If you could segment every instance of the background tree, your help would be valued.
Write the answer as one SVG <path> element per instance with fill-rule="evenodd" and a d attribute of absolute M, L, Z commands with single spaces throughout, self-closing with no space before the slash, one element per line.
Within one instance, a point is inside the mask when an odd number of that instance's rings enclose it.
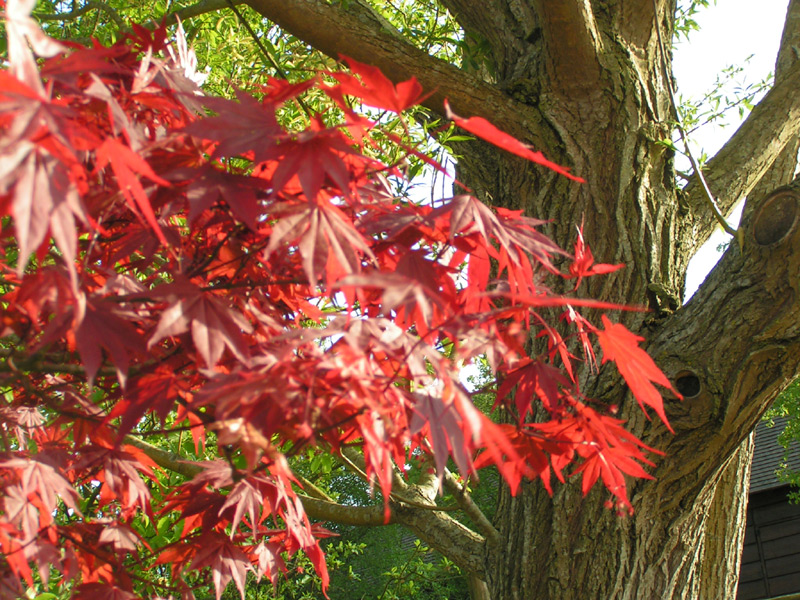
<path fill-rule="evenodd" d="M 704 175 L 714 199 L 696 175 L 677 187 L 669 144 L 676 119 L 668 52 L 676 23 L 675 3 L 660 1 L 584 3 L 442 1 L 430 4 L 431 25 L 425 32 L 448 31 L 451 36 L 420 35 L 411 5 L 373 5 L 357 0 L 330 4 L 311 0 L 273 2 L 253 0 L 247 6 L 298 39 L 335 59 L 340 53 L 377 66 L 398 82 L 415 75 L 432 94 L 422 104 L 441 116 L 445 96 L 456 114 L 484 116 L 586 179 L 584 186 L 535 167 L 482 142 L 456 144 L 459 178 L 487 201 L 552 221 L 547 232 L 560 246 L 571 246 L 576 222 L 592 235 L 594 255 L 603 263 L 625 262 L 629 267 L 583 285 L 582 294 L 618 303 L 650 305 L 653 314 L 621 313 L 620 321 L 649 340 L 648 349 L 687 400 L 665 404 L 675 435 L 643 418 L 616 374 L 604 368 L 598 377 L 590 377 L 588 364 L 577 370 L 582 392 L 608 406 L 619 406 L 619 414 L 645 443 L 667 453 L 654 472 L 658 480 L 631 484 L 634 515 L 623 520 L 603 507 L 605 496 L 598 490 L 585 499 L 577 485 L 558 486 L 551 497 L 538 482 L 524 483 L 516 497 L 502 487 L 494 521 L 489 523 L 458 487 L 456 496 L 476 527 L 469 529 L 443 512 L 428 511 L 433 500 L 424 487 L 411 484 L 399 490 L 406 502 L 393 506 L 394 517 L 471 574 L 473 595 L 497 598 L 580 597 L 593 592 L 604 598 L 665 597 L 732 597 L 741 542 L 751 432 L 767 405 L 798 371 L 798 197 L 794 187 L 773 196 L 771 191 L 791 181 L 796 165 L 800 119 L 798 48 L 800 2 L 791 0 L 776 69 L 776 83 L 728 144 L 709 161 Z M 716 225 L 715 212 L 725 214 L 744 196 L 748 198 L 738 239 L 690 303 L 680 306 L 687 261 Z M 308 501 L 305 510 L 318 519 L 355 522 L 365 515 L 359 508 Z M 164 7 L 187 16 L 226 9 L 228 3 L 206 1 L 189 8 Z M 541 350 L 534 339 L 529 350 L 536 356 Z M 264 25 L 254 28 L 257 36 L 267 32 Z"/>

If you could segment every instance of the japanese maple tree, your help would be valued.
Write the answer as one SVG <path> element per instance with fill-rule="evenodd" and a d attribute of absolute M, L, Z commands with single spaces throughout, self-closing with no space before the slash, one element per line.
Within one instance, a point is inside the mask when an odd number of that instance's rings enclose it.
<path fill-rule="evenodd" d="M 573 256 L 545 237 L 539 220 L 482 203 L 468 192 L 431 203 L 412 201 L 395 193 L 403 164 L 385 164 L 385 144 L 420 153 L 353 106 L 359 103 L 400 114 L 426 97 L 416 79 L 394 85 L 376 69 L 345 58 L 349 70 L 317 74 L 297 84 L 278 79 L 229 99 L 204 95 L 193 77 L 192 60 L 179 29 L 174 52 L 166 30 L 135 27 L 111 47 L 60 43 L 46 36 L 30 16 L 33 0 L 8 0 L 5 4 L 8 64 L 0 73 L 0 205 L 2 209 L 0 363 L 0 490 L 0 597 L 17 597 L 26 586 L 65 585 L 75 598 L 194 597 L 194 591 L 212 585 L 218 598 L 231 580 L 243 595 L 247 572 L 274 581 L 288 570 L 284 560 L 302 550 L 327 586 L 328 575 L 318 540 L 329 533 L 306 516 L 322 499 L 290 466 L 290 459 L 311 447 L 336 455 L 374 486 L 383 520 L 390 521 L 396 505 L 409 502 L 402 473 L 407 463 L 429 464 L 434 486 L 451 485 L 466 493 L 465 479 L 494 464 L 513 491 L 523 479 L 539 479 L 545 487 L 578 475 L 585 493 L 600 479 L 617 511 L 630 510 L 625 475 L 647 479 L 648 448 L 624 429 L 613 408 L 583 396 L 574 361 L 614 362 L 640 405 L 666 421 L 660 391 L 672 387 L 629 330 L 598 311 L 623 307 L 551 291 L 577 289 L 583 278 L 612 272 L 621 266 L 596 264 L 580 227 Z M 571 179 L 581 179 L 479 117 L 459 117 L 446 109 L 454 123 L 478 137 Z M 496 400 L 501 425 L 478 410 L 459 376 L 461 368 L 485 355 L 499 383 Z M 329 110 L 307 114 L 302 130 L 283 126 L 280 110 L 311 90 L 328 96 Z M 182 435 L 176 455 L 151 442 Z M 547 352 L 531 358 L 529 340 L 546 338 Z M 543 410 L 548 420 L 530 418 Z"/>

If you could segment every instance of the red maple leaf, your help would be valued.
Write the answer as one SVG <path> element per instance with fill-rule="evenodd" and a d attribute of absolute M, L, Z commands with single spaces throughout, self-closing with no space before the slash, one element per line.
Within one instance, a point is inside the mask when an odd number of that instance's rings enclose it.
<path fill-rule="evenodd" d="M 313 77 L 303 81 L 295 83 L 291 83 L 285 79 L 279 79 L 269 76 L 267 84 L 261 87 L 265 94 L 265 98 L 276 105 L 278 105 L 296 97 L 317 85 L 318 81 L 317 77 Z"/>
<path fill-rule="evenodd" d="M 521 142 L 512 136 L 502 131 L 483 118 L 479 117 L 462 118 L 450 110 L 449 103 L 445 99 L 445 109 L 448 118 L 454 121 L 457 125 L 476 136 L 496 146 L 532 162 L 542 165 L 575 181 L 585 184 L 585 180 L 570 173 L 568 168 L 559 165 L 549 160 L 539 151 L 532 150 L 530 146 Z"/>
<path fill-rule="evenodd" d="M 50 464 L 47 456 L 43 456 L 41 460 L 22 458 L 10 458 L 6 460 L 0 461 L 0 466 L 15 470 L 20 481 L 23 496 L 29 497 L 35 494 L 40 499 L 42 509 L 47 512 L 48 516 L 54 512 L 60 499 L 70 508 L 80 515 L 81 513 L 76 502 L 80 496 L 62 473 L 60 468 Z"/>
<path fill-rule="evenodd" d="M 340 275 L 358 272 L 361 267 L 361 255 L 366 255 L 374 260 L 375 256 L 364 238 L 354 226 L 352 221 L 344 211 L 328 201 L 323 200 L 313 203 L 284 203 L 276 207 L 275 214 L 279 217 L 273 228 L 265 254 L 268 257 L 282 245 L 297 242 L 302 260 L 303 269 L 310 283 L 316 283 L 323 270 L 328 280 L 336 280 Z"/>
<path fill-rule="evenodd" d="M 510 399 L 512 392 L 516 387 L 513 396 L 520 422 L 524 421 L 528 412 L 532 410 L 534 400 L 538 399 L 547 410 L 553 411 L 559 406 L 561 396 L 559 386 L 570 387 L 570 380 L 564 376 L 562 371 L 540 360 L 535 361 L 527 359 L 518 367 L 504 376 L 497 390 L 497 403 Z"/>
<path fill-rule="evenodd" d="M 221 98 L 205 97 L 203 101 L 204 106 L 216 112 L 218 116 L 202 118 L 185 127 L 184 132 L 199 138 L 213 141 L 218 143 L 213 153 L 214 157 L 229 157 L 240 156 L 252 153 L 257 156 L 262 155 L 286 135 L 279 125 L 275 116 L 275 105 L 271 102 L 262 103 L 241 90 L 235 90 L 238 102 Z"/>
<path fill-rule="evenodd" d="M 149 349 L 166 337 L 179 335 L 191 329 L 192 339 L 196 348 L 209 368 L 216 366 L 226 346 L 242 363 L 248 362 L 248 353 L 243 333 L 251 333 L 252 327 L 242 314 L 228 307 L 210 293 L 204 292 L 192 284 L 184 280 L 171 284 L 164 293 L 173 299 L 171 305 L 163 311 L 159 322 L 148 342 Z"/>
<path fill-rule="evenodd" d="M 211 568 L 212 574 L 212 580 L 215 588 L 216 600 L 220 599 L 222 592 L 232 578 L 243 599 L 245 598 L 244 591 L 245 579 L 247 571 L 252 569 L 248 558 L 241 549 L 226 537 L 216 532 L 206 532 L 195 541 L 196 553 L 192 562 L 192 569 L 200 569 L 207 566 Z"/>
<path fill-rule="evenodd" d="M 366 104 L 376 108 L 389 110 L 398 113 L 412 106 L 419 104 L 431 94 L 423 94 L 422 87 L 415 77 L 395 85 L 376 67 L 361 63 L 342 54 L 341 58 L 349 65 L 351 71 L 360 77 L 360 79 L 345 73 L 330 73 L 339 83 L 342 91 L 346 94 L 360 98 Z"/>
<path fill-rule="evenodd" d="M 120 523 L 113 523 L 104 527 L 98 538 L 98 544 L 111 544 L 115 551 L 121 554 L 131 552 L 135 552 L 141 541 L 140 537 L 127 525 Z"/>
<path fill-rule="evenodd" d="M 262 179 L 233 174 L 210 166 L 201 170 L 183 170 L 175 175 L 182 175 L 189 178 L 186 196 L 189 206 L 189 220 L 194 222 L 202 212 L 210 208 L 220 198 L 224 199 L 235 216 L 252 230 L 258 230 L 259 220 L 263 212 L 263 208 L 259 206 L 259 195 L 264 194 L 269 183 Z"/>
<path fill-rule="evenodd" d="M 121 416 L 118 432 L 120 437 L 129 433 L 136 425 L 144 414 L 151 411 L 155 413 L 164 421 L 175 406 L 183 389 L 180 381 L 176 379 L 173 371 L 166 365 L 159 365 L 151 372 L 142 374 L 129 383 L 122 398 L 115 405 L 106 418 L 106 423 Z"/>
<path fill-rule="evenodd" d="M 652 407 L 671 432 L 675 433 L 668 421 L 664 410 L 662 396 L 652 383 L 654 382 L 668 389 L 680 399 L 683 397 L 674 389 L 669 380 L 645 351 L 639 347 L 639 342 L 644 341 L 643 338 L 632 333 L 623 324 L 612 324 L 606 316 L 602 315 L 601 319 L 605 329 L 596 331 L 603 353 L 602 363 L 613 360 L 637 401 L 644 411 L 644 404 Z"/>
<path fill-rule="evenodd" d="M 143 218 L 153 230 L 163 245 L 168 244 L 154 213 L 149 199 L 137 175 L 143 176 L 160 185 L 169 187 L 170 183 L 157 175 L 143 158 L 127 146 L 116 139 L 111 137 L 106 139 L 96 151 L 97 160 L 96 171 L 102 170 L 106 165 L 110 164 L 118 183 L 120 191 L 133 212 Z"/>
<path fill-rule="evenodd" d="M 338 128 L 326 128 L 321 117 L 315 117 L 307 129 L 295 135 L 285 137 L 280 144 L 272 146 L 256 155 L 256 161 L 278 161 L 272 171 L 271 182 L 273 189 L 278 192 L 284 189 L 293 177 L 297 177 L 306 199 L 315 202 L 323 186 L 333 184 L 340 195 L 350 195 L 353 177 L 345 161 L 346 157 L 359 157 L 356 151 L 350 146 L 350 142 Z M 365 164 L 370 162 L 363 158 Z"/>
<path fill-rule="evenodd" d="M 63 255 L 68 268 L 74 273 L 74 263 L 77 252 L 77 231 L 74 216 L 85 222 L 86 216 L 75 189 L 70 180 L 65 165 L 44 150 L 28 142 L 23 142 L 12 146 L 11 152 L 0 152 L 0 193 L 13 185 L 12 205 L 16 235 L 19 243 L 19 257 L 16 268 L 20 275 L 25 268 L 29 257 L 44 241 L 49 229 Z"/>
<path fill-rule="evenodd" d="M 625 264 L 594 264 L 594 258 L 588 244 L 585 243 L 583 235 L 583 224 L 578 229 L 578 236 L 575 245 L 574 259 L 569 268 L 570 277 L 577 278 L 575 289 L 579 286 L 583 277 L 601 274 L 607 274 L 618 270 L 624 268 Z"/>
<path fill-rule="evenodd" d="M 139 596 L 109 583 L 94 582 L 83 584 L 77 587 L 72 598 L 79 600 L 138 600 Z"/>
<path fill-rule="evenodd" d="M 132 355 L 144 351 L 144 345 L 141 340 L 141 334 L 131 322 L 121 316 L 118 303 L 91 298 L 87 298 L 83 293 L 77 297 L 77 308 L 73 327 L 75 343 L 85 366 L 89 383 L 91 385 L 102 361 L 102 349 L 106 350 L 114 364 L 120 384 L 124 387 L 130 362 Z"/>

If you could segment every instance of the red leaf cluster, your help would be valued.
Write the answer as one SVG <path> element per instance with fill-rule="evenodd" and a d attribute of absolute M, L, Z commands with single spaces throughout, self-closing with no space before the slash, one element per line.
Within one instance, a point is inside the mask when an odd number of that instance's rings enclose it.
<path fill-rule="evenodd" d="M 235 100 L 204 96 L 175 58 L 160 58 L 166 33 L 138 27 L 112 47 L 63 49 L 28 17 L 33 2 L 8 0 L 9 68 L 0 72 L 0 303 L 0 383 L 4 391 L 0 415 L 0 579 L 32 587 L 35 568 L 46 583 L 53 568 L 78 598 L 135 598 L 140 593 L 131 569 L 171 570 L 170 594 L 192 599 L 202 571 L 218 597 L 230 580 L 243 592 L 247 572 L 274 580 L 287 569 L 283 558 L 304 550 L 327 586 L 327 573 L 318 538 L 326 533 L 307 520 L 289 459 L 312 446 L 337 455 L 345 445 L 362 449 L 367 478 L 378 485 L 387 507 L 394 467 L 411 460 L 411 451 L 430 453 L 440 477 L 450 457 L 464 474 L 495 464 L 514 490 L 523 478 L 539 477 L 550 490 L 551 475 L 582 474 L 584 492 L 598 480 L 626 507 L 625 475 L 645 478 L 646 448 L 610 417 L 589 407 L 579 392 L 564 331 L 576 336 L 589 361 L 597 340 L 605 361 L 615 361 L 636 398 L 667 421 L 655 384 L 671 387 L 631 333 L 603 317 L 603 329 L 596 329 L 577 309 L 610 305 L 553 295 L 542 283 L 545 276 L 570 278 L 610 272 L 608 265 L 595 265 L 581 234 L 570 273 L 561 274 L 553 257 L 570 257 L 537 229 L 541 222 L 513 211 L 490 208 L 468 194 L 425 205 L 396 196 L 389 182 L 398 172 L 374 158 L 372 133 L 381 126 L 344 109 L 337 124 L 312 114 L 303 130 L 285 130 L 276 114 L 284 101 L 315 87 L 341 107 L 342 95 L 352 95 L 369 105 L 400 112 L 423 98 L 416 80 L 394 86 L 375 68 L 348 60 L 351 73 L 334 73 L 334 87 L 317 78 L 297 84 L 274 80 L 256 95 L 238 92 Z M 485 355 L 500 381 L 496 402 L 518 418 L 515 424 L 497 426 L 477 409 L 459 377 L 460 366 Z M 578 178 L 481 119 L 450 116 L 470 133 L 574 179 Z M 131 439 L 158 432 L 166 447 L 188 430 L 194 442 L 176 449 L 196 461 L 172 463 L 186 478 L 161 472 L 166 462 Z M 550 352 L 535 360 L 525 354 L 530 333 L 546 337 Z M 549 423 L 527 423 L 535 402 L 551 414 Z M 561 306 L 564 323 L 549 323 L 539 310 Z M 207 441 L 219 460 L 203 461 Z"/>

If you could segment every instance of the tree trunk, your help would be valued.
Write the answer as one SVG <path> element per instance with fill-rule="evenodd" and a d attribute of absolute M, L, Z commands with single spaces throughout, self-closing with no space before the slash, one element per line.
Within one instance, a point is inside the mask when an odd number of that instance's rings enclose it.
<path fill-rule="evenodd" d="M 571 247 L 579 223 L 598 262 L 626 263 L 626 269 L 582 284 L 581 294 L 608 301 L 649 307 L 652 312 L 624 312 L 614 317 L 648 340 L 648 350 L 685 398 L 665 401 L 674 433 L 644 417 L 619 379 L 606 369 L 581 373 L 582 393 L 602 403 L 618 405 L 632 432 L 666 456 L 656 458 L 655 480 L 630 482 L 634 514 L 619 515 L 605 507 L 610 495 L 597 487 L 584 498 L 576 485 L 559 485 L 551 498 L 538 482 L 524 484 L 516 496 L 501 488 L 494 522 L 500 541 L 488 540 L 482 549 L 485 568 L 470 576 L 484 578 L 492 600 L 566 599 L 731 598 L 735 594 L 752 442 L 749 436 L 766 407 L 798 371 L 800 363 L 799 252 L 800 193 L 791 191 L 771 202 L 767 193 L 792 179 L 800 127 L 800 66 L 783 61 L 774 87 L 732 139 L 707 165 L 706 174 L 720 210 L 727 215 L 738 200 L 750 194 L 743 219 L 743 246 L 735 243 L 692 301 L 683 307 L 682 289 L 688 260 L 716 227 L 711 204 L 696 178 L 679 190 L 669 144 L 675 119 L 669 88 L 672 78 L 669 56 L 676 0 L 484 0 L 442 0 L 471 39 L 483 39 L 494 62 L 491 76 L 461 70 L 415 50 L 359 0 L 330 5 L 310 0 L 251 0 L 254 9 L 333 57 L 339 52 L 380 67 L 396 81 L 416 75 L 427 89 L 436 90 L 425 105 L 440 112 L 442 96 L 448 96 L 455 113 L 483 116 L 588 180 L 580 185 L 480 142 L 459 144 L 458 178 L 487 201 L 551 221 L 548 233 L 563 247 Z M 791 0 L 781 53 L 786 58 L 797 45 L 800 0 Z M 763 190 L 751 193 L 776 160 L 780 164 Z"/>
<path fill-rule="evenodd" d="M 752 432 L 730 459 L 716 487 L 713 500 L 708 514 L 705 533 L 699 598 L 711 600 L 725 600 L 735 598 L 744 541 L 750 472 L 754 443 L 754 436 Z"/>
<path fill-rule="evenodd" d="M 473 574 L 468 574 L 467 577 L 468 588 L 471 600 L 490 600 L 493 598 L 490 594 L 489 589 L 485 581 L 479 577 Z"/>
<path fill-rule="evenodd" d="M 623 313 L 619 318 L 654 341 L 650 346 L 673 381 L 696 377 L 703 391 L 680 406 L 673 401 L 669 407 L 678 438 L 666 433 L 660 425 L 643 423 L 637 407 L 624 401 L 622 386 L 609 375 L 585 380 L 584 393 L 603 402 L 623 406 L 622 414 L 645 441 L 669 454 L 659 461 L 658 482 L 634 484 L 634 515 L 621 517 L 603 507 L 607 494 L 597 489 L 585 499 L 575 485 L 559 487 L 551 499 L 538 483 L 527 486 L 515 497 L 502 490 L 495 522 L 504 544 L 487 554 L 487 579 L 493 598 L 619 598 L 729 598 L 734 596 L 742 540 L 750 448 L 736 449 L 767 404 L 750 404 L 746 430 L 738 429 L 730 409 L 747 399 L 720 375 L 741 381 L 745 364 L 753 365 L 747 387 L 757 391 L 754 379 L 780 383 L 786 375 L 768 362 L 786 360 L 785 374 L 796 373 L 797 361 L 778 348 L 769 360 L 742 348 L 725 357 L 706 342 L 714 339 L 728 350 L 736 339 L 758 339 L 775 315 L 743 316 L 740 307 L 748 293 L 736 292 L 721 301 L 737 272 L 740 283 L 751 277 L 750 296 L 762 295 L 772 285 L 785 291 L 773 296 L 785 313 L 797 313 L 790 271 L 784 271 L 769 285 L 754 276 L 772 257 L 743 258 L 734 245 L 715 296 L 709 292 L 679 329 L 670 313 L 680 307 L 686 266 L 707 209 L 701 202 L 690 204 L 676 189 L 671 153 L 660 142 L 670 137 L 671 105 L 665 82 L 669 81 L 652 15 L 637 28 L 638 37 L 608 36 L 613 27 L 606 26 L 603 51 L 595 52 L 602 75 L 597 77 L 593 65 L 584 68 L 576 82 L 551 76 L 552 65 L 546 62 L 531 79 L 539 85 L 535 106 L 554 138 L 546 152 L 588 178 L 588 185 L 578 186 L 487 149 L 463 148 L 459 175 L 492 201 L 553 221 L 551 234 L 567 248 L 574 237 L 574 223 L 584 222 L 587 239 L 602 262 L 625 262 L 628 267 L 590 288 L 592 297 L 651 307 L 654 313 Z M 562 50 L 571 57 L 577 45 L 597 42 L 567 30 L 567 42 L 543 35 L 534 55 L 552 57 Z M 541 9 L 543 30 L 564 15 L 550 15 L 550 7 Z M 666 26 L 661 32 L 662 43 L 672 37 Z M 704 352 L 720 361 L 715 364 L 703 358 Z M 513 82 L 505 85 L 518 94 L 520 88 Z M 735 432 L 738 438 L 723 438 L 725 431 Z M 674 349 L 659 352 L 658 342 Z M 758 326 L 748 327 L 746 321 L 755 318 Z M 658 22 L 673 9 L 667 5 Z M 708 327 L 723 319 L 725 326 Z M 774 397 L 775 388 L 763 396 Z"/>

